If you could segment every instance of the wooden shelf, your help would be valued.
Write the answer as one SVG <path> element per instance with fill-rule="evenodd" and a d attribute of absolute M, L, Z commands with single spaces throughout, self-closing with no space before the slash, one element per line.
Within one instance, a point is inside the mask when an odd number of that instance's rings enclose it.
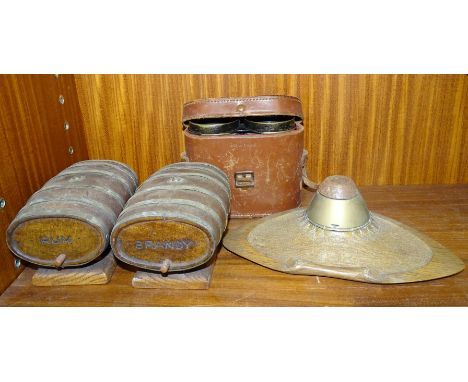
<path fill-rule="evenodd" d="M 27 267 L 0 297 L 0 306 L 468 306 L 468 271 L 442 279 L 411 284 L 393 285 L 378 285 L 314 276 L 298 276 L 281 273 L 262 267 L 222 249 L 219 254 L 214 270 L 211 286 L 209 290 L 165 290 L 132 288 L 131 284 L 134 273 L 118 266 L 109 284 L 92 286 L 34 287 L 31 282 L 34 270 Z M 362 187 L 361 191 L 370 209 L 398 220 L 421 231 L 450 249 L 466 263 L 468 263 L 468 185 L 441 186 L 382 186 Z M 242 224 L 242 220 L 231 220 L 230 227 Z M 304 203 L 308 201 L 312 194 L 304 191 Z"/>

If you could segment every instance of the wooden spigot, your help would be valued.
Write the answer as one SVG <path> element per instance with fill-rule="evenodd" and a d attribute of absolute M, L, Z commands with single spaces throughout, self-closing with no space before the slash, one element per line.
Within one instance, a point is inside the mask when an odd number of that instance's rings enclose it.
<path fill-rule="evenodd" d="M 66 255 L 65 254 L 61 254 L 56 257 L 54 264 L 57 268 L 60 268 L 66 259 Z"/>
<path fill-rule="evenodd" d="M 171 265 L 171 261 L 169 259 L 165 259 L 162 263 L 161 267 L 160 268 L 160 272 L 163 274 L 167 273 L 169 270 Z"/>

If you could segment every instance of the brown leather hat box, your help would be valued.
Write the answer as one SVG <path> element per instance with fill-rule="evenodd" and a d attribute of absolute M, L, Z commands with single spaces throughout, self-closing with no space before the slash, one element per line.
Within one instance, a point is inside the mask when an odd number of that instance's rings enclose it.
<path fill-rule="evenodd" d="M 300 194 L 302 183 L 302 171 L 306 157 L 304 149 L 304 129 L 302 125 L 302 109 L 300 99 L 289 96 L 256 96 L 258 97 L 203 99 L 185 103 L 183 109 L 183 121 L 186 153 L 181 154 L 186 161 L 210 163 L 217 166 L 225 172 L 229 179 L 232 193 L 230 217 L 258 217 L 298 207 L 301 201 Z"/>

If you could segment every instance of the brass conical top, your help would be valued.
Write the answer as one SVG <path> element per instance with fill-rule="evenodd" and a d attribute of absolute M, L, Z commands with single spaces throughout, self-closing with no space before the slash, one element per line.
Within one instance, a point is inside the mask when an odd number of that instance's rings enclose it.
<path fill-rule="evenodd" d="M 320 185 L 307 210 L 307 215 L 310 222 L 326 230 L 339 231 L 350 231 L 361 228 L 368 224 L 370 216 L 367 206 L 353 180 L 348 177 L 339 175 L 335 175 L 326 178 Z"/>

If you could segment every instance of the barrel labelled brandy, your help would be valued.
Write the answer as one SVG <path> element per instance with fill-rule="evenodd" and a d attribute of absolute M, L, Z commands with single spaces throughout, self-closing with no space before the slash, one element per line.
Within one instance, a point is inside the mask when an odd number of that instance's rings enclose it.
<path fill-rule="evenodd" d="M 41 266 L 52 267 L 68 267 L 86 264 L 98 257 L 109 245 L 110 233 L 126 202 L 135 191 L 139 181 L 133 170 L 120 162 L 103 160 L 90 160 L 76 163 L 64 170 L 44 184 L 42 188 L 33 194 L 11 223 L 7 230 L 7 244 L 14 254 L 24 260 Z"/>
<path fill-rule="evenodd" d="M 215 166 L 205 163 L 183 162 L 166 166 L 149 177 L 129 200 L 119 217 L 111 235 L 111 244 L 115 256 L 124 262 L 137 267 L 166 273 L 191 269 L 206 263 L 213 255 L 221 239 L 227 224 L 230 202 L 230 193 L 229 182 L 225 174 Z"/>

